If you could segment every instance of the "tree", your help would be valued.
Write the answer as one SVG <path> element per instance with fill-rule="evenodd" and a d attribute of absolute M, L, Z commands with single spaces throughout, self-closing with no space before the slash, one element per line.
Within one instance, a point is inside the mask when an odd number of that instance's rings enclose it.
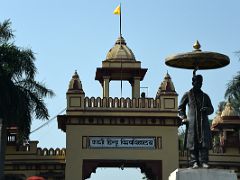
<path fill-rule="evenodd" d="M 225 98 L 229 98 L 230 102 L 231 100 L 232 105 L 235 109 L 236 111 L 240 112 L 240 70 L 239 72 L 238 70 L 237 75 L 235 75 L 231 81 L 227 84 L 227 88 L 225 94 Z M 236 52 L 237 54 L 238 55 L 240 56 L 240 51 Z"/>
<path fill-rule="evenodd" d="M 218 114 L 218 113 L 223 111 L 225 107 L 226 103 L 226 101 L 220 101 L 218 105 L 218 110 L 217 108 L 216 114 Z"/>
<path fill-rule="evenodd" d="M 38 119 L 48 119 L 49 116 L 47 108 L 44 102 L 43 98 L 47 97 L 51 97 L 54 95 L 53 91 L 49 89 L 42 83 L 35 81 L 35 77 L 37 70 L 34 63 L 35 59 L 34 53 L 29 49 L 24 49 L 16 46 L 11 40 L 15 37 L 11 28 L 11 24 L 10 20 L 6 20 L 2 23 L 0 23 L 0 179 L 3 178 L 6 141 L 6 128 L 10 126 L 14 126 L 18 127 L 20 142 L 29 138 L 31 124 L 33 116 Z"/>

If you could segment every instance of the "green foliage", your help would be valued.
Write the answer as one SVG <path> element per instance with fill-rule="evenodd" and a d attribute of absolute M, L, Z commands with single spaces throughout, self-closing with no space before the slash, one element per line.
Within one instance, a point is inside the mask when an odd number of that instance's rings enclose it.
<path fill-rule="evenodd" d="M 222 102 L 219 102 L 217 114 L 219 112 L 222 112 L 223 111 L 226 104 L 226 101 L 221 101 Z"/>
<path fill-rule="evenodd" d="M 231 103 L 234 109 L 240 113 L 240 72 L 239 70 L 235 76 L 234 76 L 232 80 L 227 83 L 227 87 L 225 93 L 225 98 L 227 98 Z M 239 58 L 240 61 L 240 51 L 237 51 L 236 54 Z M 223 108 L 225 106 L 224 104 Z"/>
<path fill-rule="evenodd" d="M 185 132 L 185 128 L 184 130 L 181 126 L 178 131 L 178 138 L 179 146 L 179 150 L 184 150 L 184 142 Z"/>
<path fill-rule="evenodd" d="M 13 32 L 11 28 L 11 23 L 9 19 L 7 20 L 6 20 L 2 23 L 0 23 L 0 43 L 2 43 L 6 42 L 12 38 L 14 38 L 14 36 Z"/>
<path fill-rule="evenodd" d="M 3 123 L 7 126 L 17 126 L 19 129 L 20 135 L 22 139 L 27 139 L 30 132 L 30 128 L 32 120 L 32 116 L 34 116 L 38 119 L 48 119 L 49 115 L 45 104 L 43 100 L 45 97 L 54 95 L 53 91 L 49 89 L 42 83 L 35 81 L 35 77 L 37 70 L 34 63 L 35 59 L 34 54 L 31 49 L 25 49 L 17 47 L 14 43 L 10 42 L 14 37 L 13 32 L 11 28 L 11 24 L 10 20 L 7 20 L 0 24 L 0 90 L 0 116 L 3 120 Z"/>
<path fill-rule="evenodd" d="M 236 76 L 234 76 L 232 80 L 227 84 L 227 88 L 225 94 L 225 98 L 229 98 L 230 101 L 232 105 L 235 109 L 235 110 L 239 111 L 240 105 L 240 71 L 238 71 Z"/>

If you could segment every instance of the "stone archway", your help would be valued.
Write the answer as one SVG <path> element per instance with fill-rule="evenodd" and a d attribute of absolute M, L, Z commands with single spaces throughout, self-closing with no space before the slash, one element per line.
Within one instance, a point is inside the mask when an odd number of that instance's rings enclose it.
<path fill-rule="evenodd" d="M 153 180 L 162 180 L 162 161 L 160 160 L 105 160 L 99 159 L 91 160 L 93 159 L 89 160 L 83 160 L 83 166 L 82 170 L 83 174 L 83 180 L 90 178 L 91 174 L 91 173 L 95 173 L 97 168 L 100 167 L 120 167 L 118 168 L 125 167 L 138 167 L 140 168 L 142 173 L 145 173 L 147 178 Z M 160 168 L 160 172 L 159 170 Z"/>
<path fill-rule="evenodd" d="M 121 167 L 123 163 L 125 167 L 139 167 L 144 174 L 151 180 L 158 180 L 167 179 L 170 174 L 177 168 L 179 163 L 178 140 L 177 132 L 180 123 L 180 119 L 177 115 L 177 96 L 169 75 L 166 76 L 156 98 L 135 98 L 139 96 L 131 98 L 96 97 L 85 97 L 79 77 L 76 72 L 71 80 L 67 94 L 67 106 L 66 115 L 58 115 L 58 125 L 66 134 L 66 143 L 67 147 L 65 177 L 66 180 L 82 180 L 90 177 L 91 173 L 95 171 L 97 167 Z M 140 92 L 139 81 L 134 85 L 135 93 Z M 167 84 L 172 84 L 172 89 L 166 89 Z M 137 70 L 131 71 L 131 78 L 135 77 L 134 71 Z M 75 81 L 78 83 L 78 88 L 73 87 Z M 142 70 L 142 78 L 146 71 Z M 136 82 L 141 79 L 135 78 Z M 107 74 L 100 74 L 100 77 Z M 104 72 L 102 68 L 99 72 Z M 106 89 L 108 85 L 106 80 Z M 104 94 L 108 94 L 107 90 Z"/>

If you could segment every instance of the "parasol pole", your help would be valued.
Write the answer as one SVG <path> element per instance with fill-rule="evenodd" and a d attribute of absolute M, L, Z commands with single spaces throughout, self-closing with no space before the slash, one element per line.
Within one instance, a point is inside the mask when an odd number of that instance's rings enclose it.
<path fill-rule="evenodd" d="M 199 69 L 198 66 L 194 68 L 193 73 L 193 77 L 197 76 L 196 75 L 196 71 Z"/>

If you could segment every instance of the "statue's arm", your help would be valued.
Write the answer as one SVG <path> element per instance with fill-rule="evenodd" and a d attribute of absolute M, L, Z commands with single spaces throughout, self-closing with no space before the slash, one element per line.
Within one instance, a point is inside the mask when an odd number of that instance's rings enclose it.
<path fill-rule="evenodd" d="M 206 111 L 207 115 L 213 114 L 212 113 L 214 112 L 214 108 L 213 107 L 210 99 L 208 95 L 206 95 L 208 100 L 207 102 L 208 106 L 207 113 Z"/>
<path fill-rule="evenodd" d="M 182 98 L 179 105 L 178 110 L 179 117 L 182 119 L 187 119 L 186 110 L 186 106 L 188 103 L 188 93 L 185 93 Z"/>

